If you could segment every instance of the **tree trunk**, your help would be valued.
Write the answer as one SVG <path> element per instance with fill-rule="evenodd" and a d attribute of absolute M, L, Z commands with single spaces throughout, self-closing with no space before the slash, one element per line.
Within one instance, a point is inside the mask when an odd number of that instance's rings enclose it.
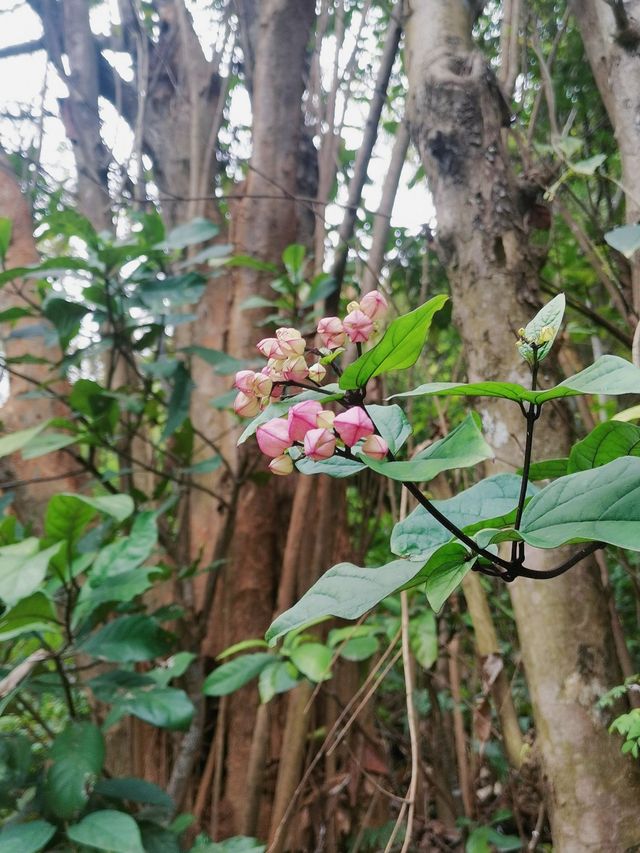
<path fill-rule="evenodd" d="M 420 152 L 437 212 L 437 238 L 441 258 L 447 269 L 454 301 L 455 318 L 464 342 L 470 380 L 499 378 L 528 383 L 526 366 L 518 358 L 510 331 L 523 325 L 534 309 L 538 274 L 524 224 L 513 173 L 500 137 L 508 112 L 492 72 L 471 41 L 471 24 L 465 3 L 436 0 L 406 0 L 406 61 L 410 83 L 409 112 L 412 134 Z M 586 562 L 554 581 L 516 581 L 511 590 L 534 709 L 540 755 L 546 778 L 554 844 L 559 853 L 624 850 L 637 840 L 637 810 L 640 776 L 634 764 L 622 756 L 595 704 L 600 695 L 620 678 L 609 628 L 606 600 L 592 561 Z M 489 440 L 499 457 L 517 466 L 520 454 L 516 437 L 524 434 L 521 414 L 513 404 L 482 403 L 479 408 Z M 561 456 L 568 446 L 570 428 L 559 409 L 538 426 L 538 446 L 553 447 Z M 542 568 L 548 555 L 539 553 L 528 557 Z M 540 382 L 553 380 L 545 369 Z"/>
<path fill-rule="evenodd" d="M 570 0 L 570 5 L 579 27 L 587 56 L 604 105 L 614 130 L 620 153 L 626 202 L 626 221 L 632 224 L 640 221 L 640 52 L 640 0 L 609 2 L 602 0 Z M 632 304 L 637 322 L 640 318 L 640 260 L 637 256 L 632 261 Z"/>

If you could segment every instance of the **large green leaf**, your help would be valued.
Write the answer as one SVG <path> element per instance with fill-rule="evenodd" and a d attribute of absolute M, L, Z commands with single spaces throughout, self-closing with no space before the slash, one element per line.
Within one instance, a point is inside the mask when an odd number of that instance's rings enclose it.
<path fill-rule="evenodd" d="M 515 383 L 506 382 L 450 383 L 428 383 L 410 391 L 394 395 L 392 397 L 433 396 L 458 396 L 503 398 L 515 401 L 526 401 L 540 404 L 551 400 L 583 394 L 611 395 L 632 394 L 640 394 L 640 369 L 624 359 L 610 355 L 604 355 L 583 371 L 565 380 L 557 386 L 545 391 L 533 391 Z"/>
<path fill-rule="evenodd" d="M 35 820 L 27 823 L 5 825 L 0 831 L 0 853 L 37 853 L 43 849 L 56 832 L 56 827 L 44 820 Z"/>
<path fill-rule="evenodd" d="M 447 500 L 433 502 L 434 506 L 457 526 L 470 534 L 485 527 L 505 525 L 513 521 L 521 485 L 521 477 L 505 473 L 487 478 Z M 423 507 L 419 506 L 393 528 L 391 539 L 391 549 L 394 554 L 405 557 L 424 560 L 433 548 L 446 543 L 452 538 L 451 533 L 438 522 Z M 529 486 L 528 496 L 536 491 L 533 486 Z"/>
<path fill-rule="evenodd" d="M 363 568 L 350 563 L 339 563 L 327 571 L 302 597 L 294 606 L 279 616 L 272 624 L 265 635 L 267 640 L 272 646 L 278 638 L 292 630 L 318 619 L 331 616 L 347 619 L 357 619 L 387 596 L 413 581 L 422 570 L 422 563 L 406 560 L 397 560 L 378 568 Z"/>
<path fill-rule="evenodd" d="M 167 410 L 167 418 L 161 436 L 163 440 L 169 438 L 183 423 L 189 414 L 191 395 L 194 386 L 188 369 L 181 361 L 173 374 L 173 384 Z"/>
<path fill-rule="evenodd" d="M 535 495 L 524 511 L 520 531 L 523 539 L 531 545 L 541 548 L 553 548 L 572 541 L 587 540 L 600 541 L 632 550 L 640 551 L 640 459 L 636 457 L 622 457 L 603 466 L 569 475 L 552 482 Z"/>
<path fill-rule="evenodd" d="M 265 667 L 274 662 L 274 657 L 271 653 L 259 652 L 240 656 L 216 668 L 206 679 L 203 686 L 203 691 L 206 695 L 215 696 L 223 696 L 231 694 L 242 687 L 254 678 L 258 676 Z"/>
<path fill-rule="evenodd" d="M 640 428 L 632 424 L 615 421 L 608 421 L 597 426 L 588 436 L 573 447 L 569 458 L 566 473 L 572 473 L 601 466 L 617 458 L 624 456 L 640 456 Z"/>
<path fill-rule="evenodd" d="M 287 399 L 270 404 L 258 415 L 250 421 L 238 439 L 237 444 L 241 445 L 256 432 L 257 428 L 262 424 L 273 418 L 286 416 L 290 408 L 297 403 L 307 400 L 316 400 L 324 404 L 342 398 L 345 394 L 334 384 L 323 386 L 324 392 L 308 390 Z"/>
<path fill-rule="evenodd" d="M 111 853 L 145 853 L 142 842 L 139 828 L 134 818 L 123 812 L 112 810 L 103 810 L 90 813 L 80 823 L 67 827 L 67 837 L 75 843 Z"/>
<path fill-rule="evenodd" d="M 367 405 L 366 410 L 378 430 L 387 443 L 391 452 L 396 455 L 412 432 L 412 428 L 404 412 L 400 406 L 392 404 L 390 405 Z"/>
<path fill-rule="evenodd" d="M 194 709 L 192 702 L 183 690 L 169 687 L 155 687 L 151 689 L 139 688 L 126 692 L 124 696 L 116 701 L 108 718 L 105 722 L 105 729 L 114 724 L 125 715 L 132 715 L 156 727 L 177 730 L 184 730 L 189 726 L 193 717 Z"/>
<path fill-rule="evenodd" d="M 443 471 L 456 468 L 473 466 L 493 456 L 493 452 L 484 439 L 477 425 L 474 415 L 470 413 L 463 422 L 450 433 L 408 461 L 392 462 L 374 460 L 362 454 L 361 459 L 373 470 L 392 479 L 407 482 L 427 482 Z"/>
<path fill-rule="evenodd" d="M 441 309 L 447 300 L 446 295 L 437 295 L 423 305 L 411 312 L 392 321 L 379 343 L 346 368 L 340 379 L 340 389 L 349 390 L 364 387 L 371 378 L 393 370 L 401 370 L 412 366 L 417 360 L 423 348 L 434 314 Z"/>
<path fill-rule="evenodd" d="M 447 599 L 459 585 L 475 563 L 477 558 L 474 556 L 469 559 L 465 559 L 468 555 L 468 549 L 456 542 L 450 542 L 440 548 L 431 558 L 425 567 L 424 572 L 427 576 L 426 581 L 426 593 L 429 603 L 435 612 L 439 612 Z"/>
<path fill-rule="evenodd" d="M 567 474 L 568 457 L 561 458 L 542 460 L 531 464 L 529 470 L 529 480 L 533 481 L 545 479 L 554 479 Z M 517 473 L 522 473 L 520 468 Z"/>
<path fill-rule="evenodd" d="M 152 553 L 157 543 L 157 513 L 150 511 L 137 513 L 129 536 L 121 538 L 101 549 L 94 564 L 91 575 L 92 585 L 99 579 L 112 578 L 122 573 L 128 572 L 140 566 Z"/>
<path fill-rule="evenodd" d="M 298 645 L 291 652 L 290 657 L 292 662 L 299 671 L 310 680 L 317 683 L 327 680 L 331 677 L 331 668 L 332 654 L 331 649 L 321 643 L 310 642 Z"/>
<path fill-rule="evenodd" d="M 22 459 L 27 460 L 36 458 L 69 446 L 81 440 L 81 436 L 76 434 L 70 434 L 51 430 L 39 434 L 28 443 L 28 445 L 22 448 Z"/>
<path fill-rule="evenodd" d="M 424 610 L 409 621 L 409 632 L 410 648 L 419 664 L 425 669 L 429 670 L 438 658 L 438 632 L 436 620 L 432 611 Z"/>
<path fill-rule="evenodd" d="M 544 306 L 526 326 L 522 337 L 518 342 L 518 349 L 522 357 L 530 364 L 534 363 L 534 350 L 530 343 L 538 344 L 535 354 L 538 361 L 542 361 L 550 351 L 561 324 L 564 313 L 566 302 L 564 294 L 558 294 Z"/>
<path fill-rule="evenodd" d="M 334 455 L 328 459 L 317 462 L 303 456 L 296 461 L 296 468 L 301 472 L 307 475 L 318 474 L 326 474 L 335 478 L 343 478 L 351 476 L 365 469 L 366 465 L 364 463 L 354 459 L 346 459 L 342 457 Z"/>
<path fill-rule="evenodd" d="M 71 722 L 55 739 L 47 756 L 51 764 L 47 769 L 44 786 L 44 794 L 47 805 L 58 818 L 68 820 L 78 813 L 87 803 L 91 792 L 103 767 L 105 750 L 103 737 L 98 727 L 88 722 Z"/>
<path fill-rule="evenodd" d="M 135 508 L 134 500 L 127 494 L 119 494 L 99 496 L 89 496 L 80 494 L 62 493 L 51 499 L 54 501 L 60 497 L 69 497 L 81 502 L 93 508 L 99 512 L 112 518 L 118 522 L 122 522 L 132 514 Z"/>
<path fill-rule="evenodd" d="M 4 613 L 0 619 L 0 643 L 24 634 L 35 631 L 44 632 L 59 631 L 54 604 L 42 592 L 37 592 L 20 601 L 12 608 Z"/>
<path fill-rule="evenodd" d="M 260 672 L 258 686 L 261 701 L 264 705 L 271 700 L 275 695 L 291 690 L 300 683 L 300 677 L 294 666 L 289 661 L 279 660 L 274 658 L 272 662 Z"/>
<path fill-rule="evenodd" d="M 0 547 L 0 597 L 7 606 L 11 607 L 37 590 L 42 585 L 50 559 L 58 552 L 61 546 L 59 542 L 44 550 L 38 552 L 39 542 L 35 537 L 30 537 L 16 544 Z"/>
<path fill-rule="evenodd" d="M 168 235 L 165 240 L 157 244 L 154 248 L 170 251 L 176 250 L 212 239 L 219 233 L 219 229 L 217 225 L 209 220 L 199 217 L 197 217 L 192 220 L 173 229 Z"/>
<path fill-rule="evenodd" d="M 12 221 L 9 217 L 0 217 L 0 260 L 4 265 L 4 260 L 11 242 L 12 228 Z"/>
<path fill-rule="evenodd" d="M 31 441 L 52 422 L 49 420 L 30 428 L 11 433 L 0 438 L 0 457 L 9 455 L 28 446 Z"/>
<path fill-rule="evenodd" d="M 141 614 L 137 614 L 118 617 L 110 622 L 89 637 L 81 646 L 82 651 L 97 658 L 120 663 L 130 663 L 148 660 L 163 656 L 170 650 L 172 639 L 171 635 L 162 628 L 154 618 Z"/>
<path fill-rule="evenodd" d="M 631 259 L 638 249 L 640 249 L 640 225 L 636 224 L 631 224 L 618 227 L 605 233 L 604 237 L 607 243 L 615 249 L 624 255 L 627 259 Z"/>
<path fill-rule="evenodd" d="M 96 785 L 94 789 L 96 793 L 110 798 L 153 805 L 170 810 L 174 808 L 174 801 L 162 788 L 146 780 L 133 777 L 118 777 L 120 778 L 101 779 Z"/>
<path fill-rule="evenodd" d="M 45 534 L 50 538 L 74 544 L 97 513 L 97 509 L 75 495 L 67 494 L 59 494 L 52 497 L 48 503 L 45 515 Z"/>
<path fill-rule="evenodd" d="M 73 614 L 72 625 L 76 626 L 100 605 L 109 602 L 130 602 L 137 596 L 142 594 L 153 585 L 153 579 L 163 573 L 159 567 L 140 567 L 117 574 L 112 577 L 100 577 L 94 582 L 93 578 L 82 586 Z"/>

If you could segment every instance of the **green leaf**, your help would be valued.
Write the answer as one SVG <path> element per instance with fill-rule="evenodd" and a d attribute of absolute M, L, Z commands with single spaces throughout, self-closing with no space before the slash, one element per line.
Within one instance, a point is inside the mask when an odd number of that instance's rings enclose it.
<path fill-rule="evenodd" d="M 7 824 L 0 831 L 0 853 L 38 853 L 50 840 L 56 832 L 56 827 L 44 820 L 35 820 L 27 823 L 13 824 Z"/>
<path fill-rule="evenodd" d="M 0 457 L 6 456 L 24 448 L 43 430 L 52 422 L 47 420 L 34 427 L 9 434 L 0 438 Z"/>
<path fill-rule="evenodd" d="M 589 158 L 576 162 L 572 162 L 568 164 L 572 171 L 580 175 L 589 176 L 593 175 L 596 171 L 607 159 L 607 155 L 603 154 L 598 154 Z"/>
<path fill-rule="evenodd" d="M 150 660 L 164 655 L 170 650 L 172 638 L 152 617 L 140 614 L 119 617 L 108 623 L 82 643 L 80 647 L 83 652 L 100 659 L 122 663 L 130 663 Z"/>
<path fill-rule="evenodd" d="M 143 779 L 132 777 L 122 777 L 118 778 L 104 779 L 99 780 L 94 789 L 96 794 L 110 798 L 153 805 L 169 810 L 174 809 L 174 802 L 170 796 L 158 786 Z"/>
<path fill-rule="evenodd" d="M 177 250 L 212 239 L 219 233 L 219 229 L 216 224 L 206 219 L 197 217 L 189 222 L 172 229 L 165 240 L 156 244 L 155 248 L 160 250 L 171 251 Z"/>
<path fill-rule="evenodd" d="M 499 851 L 499 853 L 508 853 L 508 851 L 518 851 L 522 850 L 522 842 L 520 838 L 516 836 L 505 836 L 492 827 L 478 827 L 472 831 L 467 841 L 465 848 L 465 853 L 494 853 L 494 851 Z"/>
<path fill-rule="evenodd" d="M 147 674 L 159 685 L 163 687 L 167 687 L 170 681 L 183 675 L 197 656 L 193 653 L 189 652 L 179 652 L 168 659 L 165 665 L 157 667 Z"/>
<path fill-rule="evenodd" d="M 59 631 L 54 605 L 42 592 L 36 592 L 18 602 L 15 606 L 4 613 L 0 618 L 0 643 L 26 633 L 38 631 L 48 633 L 52 631 Z"/>
<path fill-rule="evenodd" d="M 392 370 L 401 370 L 412 366 L 417 360 L 421 352 L 434 315 L 447 302 L 447 297 L 439 294 L 420 307 L 409 313 L 392 321 L 379 343 L 346 368 L 340 380 L 340 389 L 351 390 L 364 387 L 371 378 Z"/>
<path fill-rule="evenodd" d="M 94 582 L 93 578 L 82 586 L 78 601 L 73 613 L 72 624 L 74 628 L 101 604 L 113 602 L 130 602 L 137 596 L 142 594 L 153 585 L 153 577 L 162 573 L 158 567 L 140 567 L 129 571 L 121 572 L 111 577 L 102 577 Z"/>
<path fill-rule="evenodd" d="M 366 465 L 362 462 L 337 456 L 333 456 L 326 460 L 318 461 L 314 461 L 304 456 L 297 460 L 295 464 L 297 469 L 302 473 L 306 475 L 319 474 L 326 474 L 335 478 L 343 478 L 351 476 L 365 469 Z"/>
<path fill-rule="evenodd" d="M 571 451 L 566 472 L 570 474 L 580 471 L 598 467 L 622 456 L 640 456 L 640 428 L 628 423 L 609 421 L 598 425 L 585 439 L 576 444 Z"/>
<path fill-rule="evenodd" d="M 171 308 L 181 305 L 191 305 L 199 301 L 206 288 L 206 279 L 200 274 L 193 272 L 178 276 L 171 276 L 164 278 L 146 279 L 139 284 L 137 293 L 145 306 L 155 313 L 166 315 L 167 311 L 165 300 L 170 304 Z"/>
<path fill-rule="evenodd" d="M 636 405 L 621 411 L 615 414 L 612 419 L 616 421 L 620 421 L 625 422 L 633 420 L 640 419 L 640 405 Z"/>
<path fill-rule="evenodd" d="M 545 479 L 554 479 L 566 475 L 567 472 L 568 458 L 550 459 L 532 463 L 529 470 L 529 480 L 533 481 Z M 520 468 L 518 473 L 523 473 Z"/>
<path fill-rule="evenodd" d="M 50 559 L 58 552 L 61 546 L 59 542 L 44 550 L 38 552 L 39 542 L 35 537 L 30 537 L 16 544 L 0 547 L 0 597 L 9 608 L 33 593 L 42 585 Z"/>
<path fill-rule="evenodd" d="M 261 296 L 251 296 L 242 302 L 239 307 L 241 311 L 258 309 L 261 308 L 268 308 L 273 309 L 277 307 L 277 301 L 267 299 Z"/>
<path fill-rule="evenodd" d="M 374 635 L 370 634 L 369 636 L 356 637 L 347 641 L 344 645 L 338 649 L 340 657 L 348 661 L 357 662 L 369 659 L 372 656 L 379 650 L 379 641 Z"/>
<path fill-rule="evenodd" d="M 275 695 L 287 692 L 295 687 L 300 683 L 298 673 L 289 661 L 275 660 L 261 671 L 259 677 L 258 686 L 261 703 L 265 704 L 271 700 Z"/>
<path fill-rule="evenodd" d="M 425 610 L 416 617 L 411 618 L 409 625 L 409 634 L 410 648 L 419 664 L 428 671 L 438 658 L 438 637 L 436 620 L 433 612 Z"/>
<path fill-rule="evenodd" d="M 463 422 L 450 433 L 408 461 L 394 462 L 373 460 L 362 453 L 361 457 L 368 467 L 381 474 L 392 479 L 407 482 L 425 482 L 431 480 L 441 472 L 455 468 L 472 466 L 493 457 L 493 452 L 484 439 L 477 425 L 474 415 L 470 413 Z"/>
<path fill-rule="evenodd" d="M 325 392 L 315 391 L 306 391 L 283 401 L 272 403 L 251 421 L 244 430 L 237 442 L 238 446 L 242 444 L 249 438 L 254 435 L 258 427 L 262 424 L 273 418 L 284 416 L 294 404 L 307 400 L 315 400 L 325 403 L 344 398 L 344 393 L 335 384 L 323 386 Z"/>
<path fill-rule="evenodd" d="M 528 544 L 541 548 L 554 548 L 572 541 L 588 540 L 599 541 L 636 551 L 640 549 L 640 459 L 636 457 L 622 457 L 600 467 L 572 474 L 552 482 L 535 495 L 524 511 L 520 531 L 522 537 Z"/>
<path fill-rule="evenodd" d="M 80 258 L 68 257 L 55 257 L 47 259 L 36 265 L 25 267 L 13 268 L 0 272 L 0 287 L 8 282 L 16 279 L 35 278 L 45 278 L 49 275 L 63 274 L 70 270 L 87 270 L 93 272 L 99 272 L 86 260 Z"/>
<path fill-rule="evenodd" d="M 566 303 L 564 294 L 558 294 L 540 310 L 534 318 L 528 323 L 518 341 L 518 349 L 521 355 L 529 364 L 533 364 L 537 358 L 538 362 L 543 360 L 549 352 L 552 346 L 561 325 L 565 309 Z M 538 344 L 534 358 L 534 349 L 530 344 Z"/>
<path fill-rule="evenodd" d="M 34 316 L 34 312 L 28 309 L 14 306 L 1 311 L 0 312 L 0 323 L 8 322 L 12 322 L 25 317 L 30 317 Z"/>
<path fill-rule="evenodd" d="M 426 586 L 426 593 L 429 603 L 435 612 L 439 612 L 447 599 L 461 583 L 476 561 L 475 556 L 465 560 L 468 553 L 467 549 L 455 542 L 451 542 L 438 550 L 426 565 L 424 570 L 427 575 Z"/>
<path fill-rule="evenodd" d="M 302 270 L 306 253 L 306 247 L 300 244 L 291 244 L 286 247 L 282 255 L 282 259 L 290 279 L 294 283 L 299 283 L 301 279 Z"/>
<path fill-rule="evenodd" d="M 291 661 L 298 670 L 311 681 L 317 683 L 327 680 L 331 678 L 331 670 L 332 652 L 325 644 L 310 642 L 308 643 L 303 643 L 293 649 L 290 656 Z"/>
<path fill-rule="evenodd" d="M 47 757 L 51 763 L 46 772 L 44 787 L 44 793 L 47 806 L 59 819 L 68 820 L 80 811 L 86 804 L 103 766 L 105 753 L 104 739 L 98 727 L 88 722 L 71 722 L 54 740 Z"/>
<path fill-rule="evenodd" d="M 169 687 L 155 687 L 149 690 L 144 688 L 134 689 L 126 693 L 124 697 L 116 701 L 111 712 L 104 725 L 106 729 L 124 716 L 132 715 L 156 727 L 174 730 L 183 730 L 189 727 L 194 713 L 194 706 L 184 691 Z"/>
<path fill-rule="evenodd" d="M 36 458 L 69 446 L 79 441 L 79 436 L 55 431 L 48 431 L 40 434 L 31 440 L 26 447 L 22 448 L 22 459 L 27 460 Z"/>
<path fill-rule="evenodd" d="M 12 228 L 12 220 L 6 217 L 0 217 L 0 261 L 4 262 L 7 253 L 11 242 Z"/>
<path fill-rule="evenodd" d="M 136 822 L 130 815 L 116 810 L 103 810 L 90 813 L 80 823 L 67 827 L 67 835 L 70 840 L 76 843 L 112 853 L 145 853 L 142 843 L 140 831 Z"/>
<path fill-rule="evenodd" d="M 48 503 L 45 515 L 45 534 L 52 539 L 62 540 L 74 544 L 80 537 L 89 523 L 97 513 L 96 508 L 82 500 L 78 496 L 69 494 L 59 494 L 52 497 Z"/>
<path fill-rule="evenodd" d="M 181 348 L 181 352 L 198 357 L 215 368 L 215 372 L 223 376 L 235 374 L 236 372 L 249 366 L 249 362 L 245 360 L 241 360 L 234 357 L 223 351 L 201 346 L 194 345 Z"/>
<path fill-rule="evenodd" d="M 241 651 L 245 651 L 250 648 L 268 648 L 268 644 L 264 640 L 250 638 L 236 643 L 222 651 L 216 658 L 216 660 L 222 660 Z"/>
<path fill-rule="evenodd" d="M 166 440 L 183 424 L 189 413 L 191 394 L 194 387 L 190 374 L 186 366 L 180 361 L 173 377 L 173 383 L 168 405 L 166 422 L 161 436 L 161 440 Z"/>
<path fill-rule="evenodd" d="M 122 522 L 134 513 L 135 505 L 133 499 L 127 494 L 117 494 L 94 497 L 78 494 L 61 493 L 61 495 L 55 497 L 71 497 L 86 504 L 99 512 L 112 518 L 118 522 Z"/>
<path fill-rule="evenodd" d="M 391 452 L 396 455 L 412 432 L 412 428 L 402 408 L 394 403 L 390 405 L 367 405 L 366 410 L 378 430 L 387 443 Z"/>
<path fill-rule="evenodd" d="M 242 836 L 237 836 L 218 842 L 213 842 L 192 848 L 191 853 L 265 853 L 266 846 L 253 838 Z"/>
<path fill-rule="evenodd" d="M 274 655 L 264 652 L 243 655 L 216 668 L 206 679 L 203 686 L 204 695 L 217 696 L 223 696 L 231 694 L 259 675 L 264 668 L 274 661 Z"/>
<path fill-rule="evenodd" d="M 270 645 L 274 645 L 278 638 L 291 631 L 319 618 L 331 616 L 347 619 L 356 619 L 369 610 L 390 594 L 411 582 L 422 569 L 422 563 L 405 560 L 397 560 L 377 568 L 362 568 L 350 563 L 339 563 L 327 571 L 302 597 L 294 606 L 282 614 L 272 623 L 265 636 Z"/>
<path fill-rule="evenodd" d="M 541 404 L 551 400 L 583 394 L 608 395 L 640 394 L 640 369 L 624 359 L 610 355 L 604 355 L 586 369 L 548 390 L 535 392 L 515 383 L 498 382 L 460 383 L 428 383 L 408 392 L 394 395 L 390 398 L 421 396 L 449 396 L 494 397 L 519 401 L 525 401 Z"/>
<path fill-rule="evenodd" d="M 85 305 L 62 298 L 55 297 L 46 299 L 43 309 L 44 316 L 49 320 L 56 330 L 62 350 L 66 350 L 70 342 L 80 330 L 81 323 L 85 316 L 90 313 L 89 308 Z"/>
<path fill-rule="evenodd" d="M 628 259 L 631 259 L 638 249 L 640 249 L 640 224 L 631 224 L 618 227 L 606 233 L 604 237 L 607 243 L 613 248 L 622 254 Z"/>
<path fill-rule="evenodd" d="M 157 513 L 152 511 L 144 511 L 136 514 L 130 535 L 119 539 L 103 548 L 99 553 L 92 570 L 91 582 L 92 586 L 100 579 L 104 579 L 118 575 L 136 568 L 142 564 L 152 553 L 157 543 Z"/>

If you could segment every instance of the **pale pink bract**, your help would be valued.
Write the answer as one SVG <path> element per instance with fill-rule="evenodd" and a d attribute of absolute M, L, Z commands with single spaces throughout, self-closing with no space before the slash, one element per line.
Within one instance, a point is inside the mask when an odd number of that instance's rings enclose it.
<path fill-rule="evenodd" d="M 318 323 L 317 330 L 325 346 L 330 349 L 337 349 L 345 343 L 346 337 L 342 321 L 337 317 L 324 317 Z"/>
<path fill-rule="evenodd" d="M 289 436 L 288 423 L 284 418 L 274 418 L 259 426 L 256 432 L 256 438 L 260 449 L 264 455 L 274 458 L 283 454 L 285 450 L 291 446 L 292 442 Z"/>
<path fill-rule="evenodd" d="M 293 472 L 293 460 L 286 454 L 282 454 L 272 459 L 268 467 L 273 474 L 281 476 L 285 476 Z"/>
<path fill-rule="evenodd" d="M 360 310 L 367 315 L 370 319 L 375 320 L 385 315 L 388 309 L 388 304 L 386 299 L 380 291 L 374 290 L 364 295 L 360 301 Z"/>
<path fill-rule="evenodd" d="M 372 434 L 367 436 L 360 448 L 361 453 L 380 461 L 385 459 L 389 449 L 386 440 L 377 434 Z"/>
<path fill-rule="evenodd" d="M 335 417 L 333 426 L 337 433 L 347 446 L 352 447 L 360 440 L 374 433 L 374 426 L 368 415 L 360 407 L 353 407 Z"/>
<path fill-rule="evenodd" d="M 322 428 L 316 428 L 307 432 L 304 439 L 304 452 L 307 457 L 315 461 L 321 461 L 329 458 L 335 453 L 336 441 L 335 437 L 329 430 Z"/>
<path fill-rule="evenodd" d="M 317 425 L 317 416 L 323 410 L 321 405 L 318 401 L 306 400 L 292 406 L 288 413 L 289 435 L 292 441 L 303 441 L 306 434 L 310 429 L 315 429 Z"/>
<path fill-rule="evenodd" d="M 235 398 L 233 406 L 235 413 L 242 417 L 253 417 L 259 413 L 260 409 L 260 405 L 258 399 L 252 395 L 250 396 L 241 391 L 239 391 Z"/>
<path fill-rule="evenodd" d="M 348 314 L 345 319 L 343 324 L 344 328 L 352 343 L 363 343 L 368 340 L 373 330 L 373 320 L 361 310 L 357 309 Z"/>

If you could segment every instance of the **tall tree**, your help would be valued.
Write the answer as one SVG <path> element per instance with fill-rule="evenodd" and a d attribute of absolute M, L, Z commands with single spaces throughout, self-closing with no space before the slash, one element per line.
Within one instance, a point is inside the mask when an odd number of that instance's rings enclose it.
<path fill-rule="evenodd" d="M 451 285 L 456 323 L 462 336 L 469 379 L 496 378 L 506 375 L 527 383 L 527 371 L 503 326 L 505 320 L 517 329 L 537 301 L 538 264 L 523 216 L 523 203 L 502 137 L 510 112 L 490 67 L 471 39 L 472 20 L 467 3 L 432 0 L 406 0 L 406 62 L 410 82 L 409 113 L 412 135 L 420 151 L 437 212 L 437 245 Z M 607 733 L 606 721 L 593 710 L 597 697 L 620 677 L 610 632 L 606 601 L 595 566 L 587 560 L 569 574 L 549 582 L 517 580 L 511 591 L 535 715 L 538 745 L 546 777 L 554 843 L 562 851 L 625 849 L 637 840 L 637 801 L 640 779 L 637 769 L 623 758 Z M 492 444 L 502 457 L 515 463 L 520 453 L 516 437 L 524 433 L 521 414 L 514 406 L 482 406 L 480 410 Z M 569 443 L 569 425 L 561 411 L 539 426 L 537 448 L 552 446 L 560 453 Z M 543 569 L 545 554 L 533 553 L 529 559 Z"/>

